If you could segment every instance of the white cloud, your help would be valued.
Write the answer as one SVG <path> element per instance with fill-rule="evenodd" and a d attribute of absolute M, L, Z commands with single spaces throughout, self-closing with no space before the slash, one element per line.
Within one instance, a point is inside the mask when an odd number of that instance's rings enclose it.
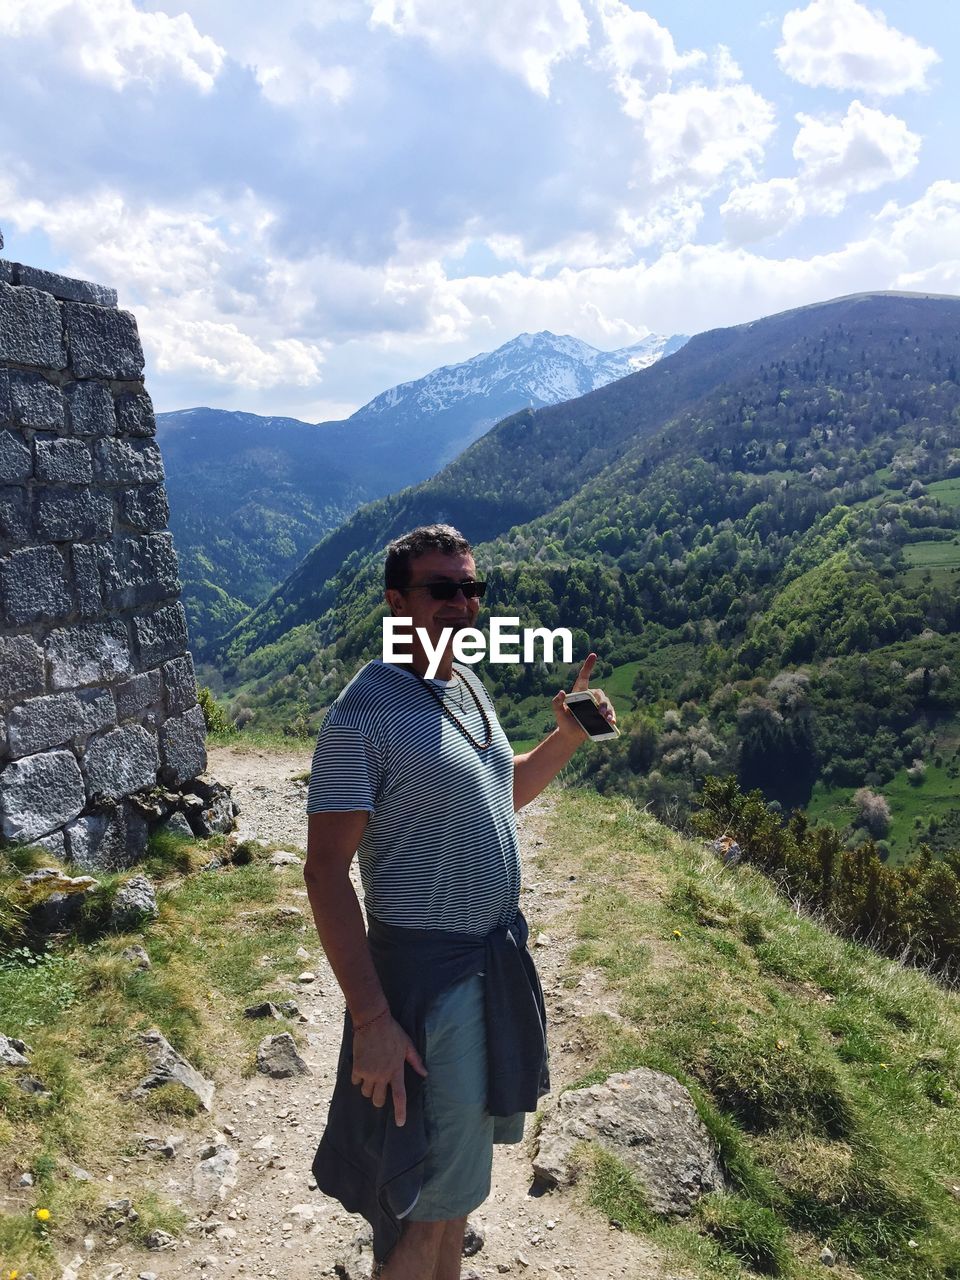
<path fill-rule="evenodd" d="M 775 236 L 800 219 L 805 212 L 805 202 L 798 188 L 797 179 L 781 178 L 734 188 L 720 208 L 727 239 L 734 244 L 747 244 Z"/>
<path fill-rule="evenodd" d="M 4 0 L 0 7 L 0 36 L 8 39 L 42 37 L 54 41 L 63 62 L 79 66 L 90 79 L 101 81 L 118 91 L 139 80 L 154 84 L 168 76 L 178 76 L 204 91 L 210 91 L 223 64 L 225 52 L 213 39 L 200 33 L 187 13 L 171 16 L 162 12 L 143 12 L 130 0 Z"/>
<path fill-rule="evenodd" d="M 696 84 L 675 91 L 656 94 L 645 103 L 642 110 L 643 133 L 647 145 L 650 181 L 658 184 L 670 182 L 685 188 L 698 188 L 704 194 L 713 189 L 725 175 L 752 176 L 775 126 L 774 108 L 748 84 L 727 82 L 714 87 Z"/>
<path fill-rule="evenodd" d="M 815 0 L 805 8 L 790 10 L 783 19 L 781 44 L 776 50 L 777 59 L 786 74 L 804 85 L 895 96 L 908 90 L 925 88 L 929 70 L 940 59 L 935 50 L 921 45 L 917 40 L 889 25 L 883 12 L 868 8 L 857 0 Z"/>
<path fill-rule="evenodd" d="M 696 50 L 684 55 L 678 54 L 671 32 L 649 14 L 631 8 L 620 0 L 595 0 L 600 24 L 605 40 L 600 56 L 602 62 L 613 71 L 615 86 L 626 103 L 639 103 L 647 93 L 667 90 L 676 72 L 704 61 L 703 51 Z"/>
<path fill-rule="evenodd" d="M 444 55 L 482 54 L 506 70 L 523 78 L 533 91 L 548 96 L 553 65 L 586 46 L 589 38 L 588 22 L 578 0 L 526 0 L 520 5 L 504 5 L 501 0 L 472 0 L 468 5 L 451 4 L 449 0 L 372 0 L 370 25 L 387 27 L 399 36 L 419 36 Z"/>
<path fill-rule="evenodd" d="M 920 136 L 910 131 L 902 119 L 867 107 L 855 99 L 842 119 L 797 115 L 800 128 L 793 146 L 793 154 L 800 167 L 800 183 L 809 203 L 825 213 L 839 213 L 850 195 L 871 191 L 887 183 L 905 178 L 917 165 L 921 142 Z"/>
<path fill-rule="evenodd" d="M 354 76 L 348 68 L 341 65 L 325 65 L 314 58 L 290 51 L 282 63 L 262 62 L 255 65 L 255 75 L 265 97 L 278 106 L 290 107 L 310 104 L 318 96 L 324 96 L 339 104 L 349 97 L 354 87 Z"/>

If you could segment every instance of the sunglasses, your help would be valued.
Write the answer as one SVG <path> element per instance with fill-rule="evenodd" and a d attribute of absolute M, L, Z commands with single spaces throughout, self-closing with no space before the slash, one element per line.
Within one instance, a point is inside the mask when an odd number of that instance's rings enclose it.
<path fill-rule="evenodd" d="M 411 585 L 402 589 L 404 592 L 419 589 L 429 590 L 432 600 L 439 601 L 449 601 L 454 599 L 458 592 L 462 591 L 466 598 L 482 598 L 486 590 L 486 582 L 476 581 L 467 579 L 459 582 L 447 580 L 429 583 Z"/>

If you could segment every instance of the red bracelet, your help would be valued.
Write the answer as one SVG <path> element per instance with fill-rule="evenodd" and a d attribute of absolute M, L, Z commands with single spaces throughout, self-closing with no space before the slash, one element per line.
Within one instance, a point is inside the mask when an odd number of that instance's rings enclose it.
<path fill-rule="evenodd" d="M 354 1033 L 364 1031 L 390 1012 L 389 1005 L 373 1018 L 364 1023 L 360 1024 L 355 1023 L 353 1027 Z"/>

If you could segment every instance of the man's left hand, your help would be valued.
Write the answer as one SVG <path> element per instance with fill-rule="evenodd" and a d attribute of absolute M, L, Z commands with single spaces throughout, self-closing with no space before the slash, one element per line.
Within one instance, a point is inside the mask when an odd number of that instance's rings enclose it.
<path fill-rule="evenodd" d="M 565 692 L 560 690 L 552 701 L 552 705 L 557 724 L 557 730 L 565 738 L 578 745 L 590 737 L 565 705 Z M 597 660 L 597 653 L 590 652 L 583 664 L 570 692 L 581 692 L 589 687 L 590 676 Z M 601 690 L 596 690 L 602 696 L 598 705 L 601 712 L 611 725 L 616 725 L 616 712 Z"/>

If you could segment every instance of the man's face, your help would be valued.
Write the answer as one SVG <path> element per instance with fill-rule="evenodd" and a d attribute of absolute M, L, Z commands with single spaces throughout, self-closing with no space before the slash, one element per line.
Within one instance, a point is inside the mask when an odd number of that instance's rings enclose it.
<path fill-rule="evenodd" d="M 410 617 L 413 628 L 424 628 L 434 646 L 438 643 L 442 630 L 449 627 L 454 633 L 475 625 L 480 606 L 479 598 L 466 598 L 461 591 L 450 601 L 435 601 L 428 590 L 420 589 L 424 584 L 442 581 L 460 581 L 477 578 L 474 557 L 468 553 L 447 554 L 437 551 L 430 551 L 410 561 L 410 586 L 403 592 L 391 589 L 386 592 L 387 599 L 395 616 Z"/>

